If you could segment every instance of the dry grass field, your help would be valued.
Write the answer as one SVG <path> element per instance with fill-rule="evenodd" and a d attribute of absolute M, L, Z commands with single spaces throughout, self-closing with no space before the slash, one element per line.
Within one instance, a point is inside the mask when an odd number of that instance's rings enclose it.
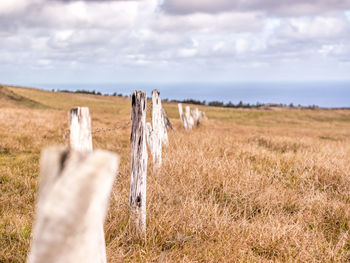
<path fill-rule="evenodd" d="M 312 110 L 290 109 L 257 110 L 202 107 L 209 119 L 198 129 L 186 132 L 181 127 L 176 104 L 165 103 L 165 108 L 176 130 L 169 133 L 170 146 L 164 149 L 162 170 L 154 175 L 150 158 L 147 182 L 147 240 L 140 241 L 133 238 L 129 225 L 128 197 L 130 174 L 129 127 L 113 131 L 93 134 L 93 147 L 110 150 L 121 155 L 121 165 L 115 183 L 105 224 L 108 262 L 342 262 L 350 261 L 350 110 Z M 68 127 L 68 110 L 74 106 L 88 106 L 92 115 L 92 129 L 110 127 L 127 122 L 130 118 L 130 98 L 61 93 L 14 87 L 1 87 L 0 95 L 0 262 L 24 262 L 29 248 L 38 182 L 39 157 L 42 148 L 51 145 L 68 145 L 63 135 Z"/>

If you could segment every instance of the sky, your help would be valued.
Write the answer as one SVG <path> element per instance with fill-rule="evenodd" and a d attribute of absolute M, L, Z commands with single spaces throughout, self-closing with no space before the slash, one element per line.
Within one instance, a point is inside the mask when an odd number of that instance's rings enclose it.
<path fill-rule="evenodd" d="M 100 1 L 46 0 L 0 0 L 0 83 L 15 84 L 38 83 L 103 83 L 126 82 L 144 83 L 195 82 L 297 81 L 321 81 L 350 80 L 350 0 L 178 0 Z"/>

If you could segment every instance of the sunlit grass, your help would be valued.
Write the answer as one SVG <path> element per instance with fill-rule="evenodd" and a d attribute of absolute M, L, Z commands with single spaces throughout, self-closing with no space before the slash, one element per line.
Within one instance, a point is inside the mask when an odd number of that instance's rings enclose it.
<path fill-rule="evenodd" d="M 250 110 L 201 107 L 210 119 L 199 128 L 186 133 L 181 127 L 176 104 L 165 103 L 165 108 L 175 128 L 174 132 L 169 132 L 170 146 L 164 149 L 163 166 L 159 174 L 153 174 L 152 163 L 148 169 L 147 194 L 147 239 L 143 242 L 133 239 L 129 227 L 128 193 L 130 172 L 129 127 L 114 131 L 93 134 L 94 147 L 117 152 L 121 157 L 121 165 L 115 182 L 105 226 L 108 262 L 230 262 L 234 261 L 253 262 L 283 261 L 294 262 L 344 262 L 350 260 L 350 238 L 349 233 L 350 211 L 350 110 L 302 110 L 296 109 Z M 0 215 L 0 262 L 23 262 L 28 251 L 37 188 L 40 150 L 49 145 L 68 144 L 63 135 L 68 126 L 67 111 L 72 107 L 80 105 L 89 107 L 92 115 L 93 129 L 110 127 L 130 120 L 130 100 L 125 98 L 49 92 L 30 89 L 10 88 L 16 94 L 45 106 L 34 107 L 0 98 L 4 103 L 0 103 Z"/>

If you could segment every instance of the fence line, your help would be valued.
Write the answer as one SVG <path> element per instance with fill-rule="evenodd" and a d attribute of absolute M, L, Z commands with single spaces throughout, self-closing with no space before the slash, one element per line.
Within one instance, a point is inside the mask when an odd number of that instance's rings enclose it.
<path fill-rule="evenodd" d="M 91 131 L 91 134 L 94 134 L 104 132 L 114 131 L 120 129 L 126 128 L 126 127 L 130 126 L 131 122 L 132 121 L 129 121 L 122 124 L 119 124 L 113 127 L 109 128 L 97 128 Z M 66 140 L 68 136 L 69 134 L 70 136 L 70 129 L 66 129 L 65 128 L 64 133 L 62 136 L 63 139 Z"/>
<path fill-rule="evenodd" d="M 119 158 L 116 154 L 100 150 L 93 151 L 92 134 L 116 130 L 131 126 L 130 146 L 131 150 L 130 185 L 129 205 L 130 211 L 130 221 L 138 236 L 144 238 L 146 237 L 146 184 L 148 156 L 146 144 L 146 137 L 153 157 L 154 167 L 160 168 L 162 153 L 162 144 L 168 144 L 168 138 L 166 128 L 173 129 L 171 124 L 162 106 L 159 91 L 152 90 L 152 102 L 147 106 L 146 92 L 140 91 L 134 91 L 132 95 L 131 112 L 131 121 L 117 125 L 111 128 L 98 128 L 91 131 L 91 119 L 88 107 L 77 107 L 69 111 L 69 129 L 64 132 L 63 136 L 65 140 L 70 134 L 70 142 L 71 150 L 60 147 L 44 149 L 41 154 L 40 167 L 40 184 L 32 242 L 27 261 L 29 263 L 60 262 L 69 262 L 106 263 L 106 251 L 103 228 L 103 224 L 114 179 L 118 172 Z M 192 110 L 192 118 L 190 107 L 186 105 L 186 115 L 183 114 L 181 102 L 178 107 L 183 126 L 187 130 L 192 128 L 195 122 L 199 128 L 201 117 L 206 114 L 196 109 Z M 146 113 L 152 111 L 152 123 L 146 123 Z"/>
<path fill-rule="evenodd" d="M 185 109 L 185 115 L 183 112 L 182 104 L 180 103 L 178 103 L 178 107 L 180 118 L 182 122 L 183 126 L 185 130 L 191 130 L 195 123 L 197 128 L 200 126 L 202 116 L 206 121 L 208 119 L 205 114 L 205 112 L 199 111 L 198 107 L 191 111 L 190 106 L 186 106 Z M 192 116 L 191 114 L 192 112 Z"/>
<path fill-rule="evenodd" d="M 129 126 L 131 123 L 131 121 L 128 121 L 122 124 L 119 124 L 113 127 L 109 128 L 95 128 L 95 129 L 91 131 L 91 134 L 99 133 L 103 132 L 107 132 L 125 128 Z M 63 134 L 62 137 L 65 141 L 67 138 L 69 134 L 70 136 L 70 129 L 65 129 Z M 147 112 L 151 112 L 152 110 L 152 102 L 147 105 Z M 165 113 L 164 111 L 165 116 L 164 119 L 165 117 L 168 121 L 167 126 L 168 127 L 172 130 L 173 130 L 172 126 Z"/>
<path fill-rule="evenodd" d="M 130 126 L 131 122 L 132 121 L 129 121 L 123 124 L 118 125 L 111 128 L 96 128 L 93 132 L 92 130 L 92 134 L 103 132 L 112 131 L 119 129 L 125 128 L 129 126 Z"/>

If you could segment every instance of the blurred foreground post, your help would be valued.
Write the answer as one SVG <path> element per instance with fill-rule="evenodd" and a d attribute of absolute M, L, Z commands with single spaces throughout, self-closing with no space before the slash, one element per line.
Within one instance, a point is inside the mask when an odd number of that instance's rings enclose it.
<path fill-rule="evenodd" d="M 186 106 L 186 111 L 185 116 L 187 120 L 188 129 L 191 130 L 193 128 L 194 122 L 194 121 L 191 115 L 190 108 L 189 106 Z"/>
<path fill-rule="evenodd" d="M 108 200 L 119 164 L 119 157 L 115 154 L 105 151 L 99 150 L 83 153 L 61 147 L 53 147 L 42 150 L 40 165 L 40 184 L 36 210 L 36 215 L 30 252 L 27 259 L 27 263 L 74 263 L 78 262 L 93 263 L 106 263 L 105 241 L 101 235 L 101 231 L 108 205 Z"/>
<path fill-rule="evenodd" d="M 180 118 L 182 122 L 183 126 L 187 131 L 188 129 L 188 125 L 187 120 L 183 113 L 183 111 L 182 104 L 180 103 L 178 103 L 178 106 Z"/>
<path fill-rule="evenodd" d="M 78 107 L 70 110 L 69 113 L 70 138 L 70 145 L 72 149 L 83 152 L 91 152 L 93 148 L 92 145 L 91 122 L 91 120 L 88 107 Z"/>
<path fill-rule="evenodd" d="M 131 169 L 130 192 L 129 201 L 131 212 L 131 220 L 134 221 L 137 234 L 141 236 L 145 236 L 146 226 L 146 187 L 147 165 L 148 155 L 146 145 L 146 94 L 142 91 L 134 91 L 132 95 L 131 129 Z"/>

